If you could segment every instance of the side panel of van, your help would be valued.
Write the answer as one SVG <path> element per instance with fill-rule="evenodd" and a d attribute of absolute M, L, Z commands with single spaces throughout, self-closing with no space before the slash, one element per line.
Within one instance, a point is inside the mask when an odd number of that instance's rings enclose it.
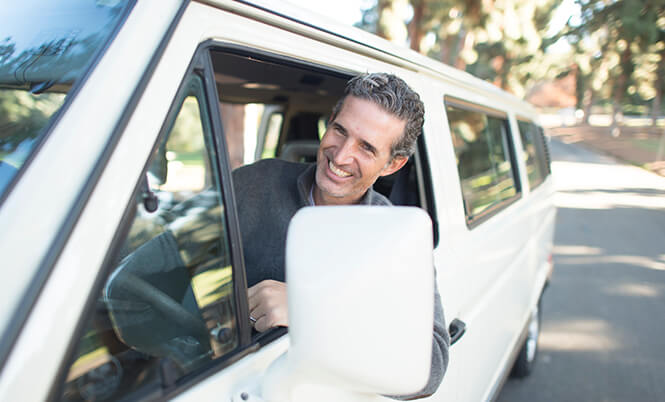
<path fill-rule="evenodd" d="M 510 367 L 512 352 L 517 345 L 533 305 L 533 292 L 541 293 L 536 284 L 537 270 L 541 269 L 535 262 L 536 254 L 543 244 L 533 236 L 534 217 L 530 211 L 534 208 L 527 185 L 521 181 L 521 151 L 515 138 L 519 134 L 510 130 L 510 120 L 505 108 L 506 103 L 499 98 L 493 100 L 485 95 L 450 85 L 443 85 L 437 95 L 439 112 L 444 121 L 437 133 L 437 141 L 428 141 L 432 153 L 441 155 L 437 160 L 438 178 L 435 182 L 437 199 L 446 201 L 437 203 L 440 217 L 447 216 L 447 224 L 440 218 L 441 243 L 438 254 L 442 261 L 438 265 L 440 286 L 449 321 L 456 317 L 466 323 L 466 332 L 461 340 L 452 347 L 450 372 L 458 373 L 461 400 L 477 401 L 490 397 L 496 383 L 500 381 Z M 461 178 L 451 130 L 457 129 L 452 125 L 453 116 L 446 112 L 447 99 L 464 99 L 463 107 L 479 115 L 498 113 L 498 119 L 504 120 L 509 140 L 504 149 L 511 153 L 507 161 L 511 166 L 517 194 L 507 204 L 478 223 L 468 223 L 469 203 L 463 195 Z"/>

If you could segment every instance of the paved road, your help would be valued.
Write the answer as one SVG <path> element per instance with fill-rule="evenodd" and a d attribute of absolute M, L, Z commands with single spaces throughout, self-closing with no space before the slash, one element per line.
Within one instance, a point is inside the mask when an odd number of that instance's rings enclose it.
<path fill-rule="evenodd" d="M 537 365 L 531 377 L 523 380 L 508 380 L 499 397 L 498 402 L 576 401 L 635 402 L 665 401 L 665 178 L 632 166 L 622 165 L 578 146 L 565 144 L 552 140 L 554 176 L 558 190 L 556 202 L 559 207 L 554 252 L 555 271 L 551 284 L 544 296 L 543 321 Z"/>

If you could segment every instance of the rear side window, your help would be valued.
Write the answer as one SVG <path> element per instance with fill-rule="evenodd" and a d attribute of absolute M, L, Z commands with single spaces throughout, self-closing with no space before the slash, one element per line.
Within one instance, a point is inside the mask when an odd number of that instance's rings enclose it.
<path fill-rule="evenodd" d="M 546 141 L 541 127 L 532 122 L 522 120 L 518 120 L 518 126 L 521 138 L 530 189 L 534 189 L 543 182 L 546 177 L 550 174 L 550 164 Z"/>
<path fill-rule="evenodd" d="M 503 113 L 467 103 L 459 100 L 446 98 L 445 103 L 461 186 L 467 224 L 471 227 L 488 218 L 518 198 L 520 193 L 520 186 L 516 174 L 514 154 L 507 117 Z"/>

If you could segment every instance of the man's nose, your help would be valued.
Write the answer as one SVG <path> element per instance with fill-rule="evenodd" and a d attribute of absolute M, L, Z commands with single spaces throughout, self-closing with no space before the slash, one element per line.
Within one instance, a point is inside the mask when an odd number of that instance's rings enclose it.
<path fill-rule="evenodd" d="M 337 165 L 342 165 L 350 163 L 352 162 L 354 151 L 354 147 L 352 143 L 349 139 L 345 139 L 337 148 L 334 155 L 334 163 Z"/>

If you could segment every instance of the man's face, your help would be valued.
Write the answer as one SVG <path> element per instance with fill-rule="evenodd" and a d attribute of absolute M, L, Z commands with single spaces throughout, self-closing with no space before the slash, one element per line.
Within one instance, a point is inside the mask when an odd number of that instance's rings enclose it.
<path fill-rule="evenodd" d="M 406 122 L 386 112 L 373 102 L 348 95 L 334 120 L 330 121 L 318 151 L 314 198 L 317 205 L 339 205 L 356 203 L 380 176 L 388 175 L 396 171 L 406 163 L 407 158 L 399 156 L 391 159 L 391 147 L 403 133 Z"/>

